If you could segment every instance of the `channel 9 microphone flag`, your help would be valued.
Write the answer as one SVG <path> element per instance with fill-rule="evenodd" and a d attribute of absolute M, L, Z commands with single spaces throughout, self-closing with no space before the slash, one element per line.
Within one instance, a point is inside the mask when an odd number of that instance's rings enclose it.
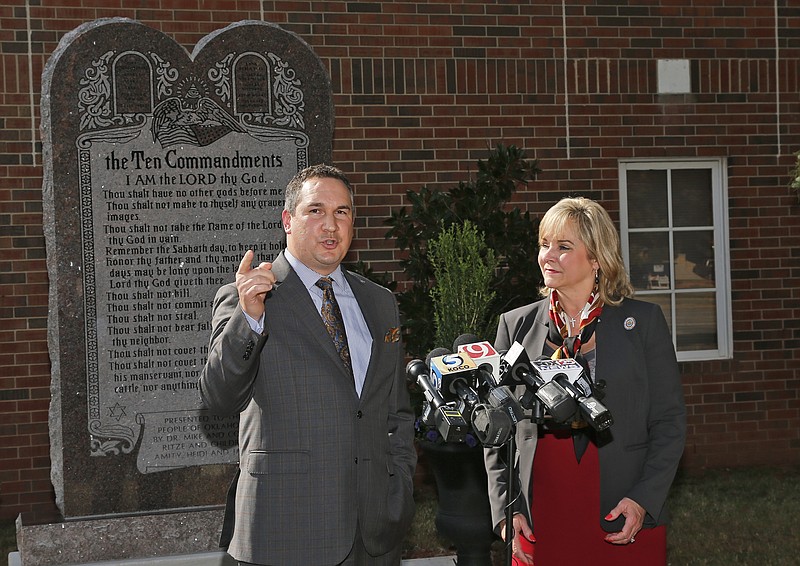
<path fill-rule="evenodd" d="M 465 334 L 458 337 L 454 343 L 454 350 L 458 352 L 464 352 L 479 366 L 486 364 L 492 367 L 490 371 L 494 378 L 496 384 L 500 369 L 500 356 L 491 343 L 487 341 L 480 341 L 477 336 L 469 334 Z"/>

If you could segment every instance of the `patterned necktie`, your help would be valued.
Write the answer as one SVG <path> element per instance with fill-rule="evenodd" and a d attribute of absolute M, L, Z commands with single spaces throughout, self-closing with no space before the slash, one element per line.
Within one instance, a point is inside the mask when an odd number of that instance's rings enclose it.
<path fill-rule="evenodd" d="M 347 369 L 352 373 L 352 368 L 349 350 L 345 328 L 340 308 L 333 292 L 332 281 L 329 277 L 322 277 L 315 283 L 323 292 L 321 314 L 326 327 L 343 362 Z"/>

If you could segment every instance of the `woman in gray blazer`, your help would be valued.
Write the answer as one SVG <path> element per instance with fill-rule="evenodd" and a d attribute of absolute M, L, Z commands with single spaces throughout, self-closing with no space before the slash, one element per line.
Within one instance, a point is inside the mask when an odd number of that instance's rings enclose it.
<path fill-rule="evenodd" d="M 519 341 L 532 360 L 544 355 L 549 358 L 573 358 L 580 362 L 589 381 L 582 384 L 587 395 L 595 394 L 610 412 L 614 423 L 599 433 L 577 415 L 567 423 L 522 421 L 516 430 L 516 457 L 511 471 L 506 461 L 505 448 L 488 448 L 485 453 L 495 530 L 505 538 L 505 512 L 509 471 L 514 474 L 512 500 L 514 534 L 512 542 L 515 563 L 547 566 L 582 563 L 588 555 L 593 566 L 666 564 L 665 501 L 683 451 L 685 436 L 685 409 L 679 372 L 671 335 L 663 314 L 657 305 L 632 299 L 633 291 L 621 257 L 618 235 L 607 212 L 597 203 L 585 198 L 563 199 L 545 214 L 539 226 L 539 263 L 544 279 L 543 300 L 501 315 L 495 346 L 500 351 Z"/>

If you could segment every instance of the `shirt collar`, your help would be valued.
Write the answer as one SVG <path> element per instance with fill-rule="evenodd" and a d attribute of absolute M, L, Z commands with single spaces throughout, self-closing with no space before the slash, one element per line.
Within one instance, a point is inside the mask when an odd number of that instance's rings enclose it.
<path fill-rule="evenodd" d="M 300 278 L 306 288 L 310 290 L 317 289 L 316 283 L 320 278 L 325 276 L 318 273 L 308 267 L 290 253 L 288 249 L 284 249 L 284 254 L 288 262 Z M 333 281 L 334 293 L 341 292 L 347 289 L 347 287 L 341 267 L 339 264 L 333 272 L 328 275 Z"/>

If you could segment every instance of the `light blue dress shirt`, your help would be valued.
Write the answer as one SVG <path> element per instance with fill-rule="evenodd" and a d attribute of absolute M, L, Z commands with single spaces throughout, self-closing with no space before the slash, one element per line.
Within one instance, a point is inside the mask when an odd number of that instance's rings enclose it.
<path fill-rule="evenodd" d="M 333 282 L 333 289 L 342 314 L 345 327 L 357 394 L 361 395 L 370 358 L 372 343 L 372 338 L 359 305 L 342 271 L 340 265 L 329 276 Z M 323 291 L 315 285 L 322 275 L 309 268 L 292 255 L 288 250 L 284 250 L 284 255 L 305 286 L 321 318 L 322 296 Z M 257 321 L 244 313 L 252 329 L 259 334 L 263 332 L 264 315 Z"/>

